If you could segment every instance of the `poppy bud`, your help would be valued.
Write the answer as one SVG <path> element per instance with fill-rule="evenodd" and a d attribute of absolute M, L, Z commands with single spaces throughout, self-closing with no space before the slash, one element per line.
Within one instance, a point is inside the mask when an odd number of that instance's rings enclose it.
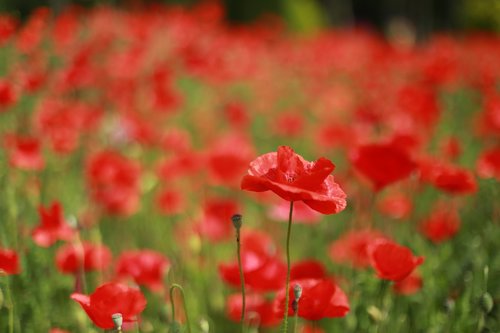
<path fill-rule="evenodd" d="M 486 292 L 481 296 L 480 300 L 480 304 L 482 311 L 486 314 L 490 313 L 493 308 L 494 304 L 493 298 L 492 297 L 490 293 Z"/>
<path fill-rule="evenodd" d="M 367 311 L 370 317 L 374 322 L 378 322 L 383 321 L 384 317 L 384 315 L 380 309 L 374 306 L 369 306 L 367 309 Z"/>
<path fill-rule="evenodd" d="M 234 214 L 231 218 L 232 222 L 234 227 L 238 230 L 241 228 L 242 224 L 242 215 L 240 214 Z"/>
<path fill-rule="evenodd" d="M 299 300 L 302 294 L 302 288 L 300 284 L 295 284 L 294 289 L 294 294 L 295 300 Z"/>
<path fill-rule="evenodd" d="M 115 313 L 111 316 L 116 329 L 119 331 L 121 331 L 121 329 L 123 322 L 123 317 L 121 313 Z"/>

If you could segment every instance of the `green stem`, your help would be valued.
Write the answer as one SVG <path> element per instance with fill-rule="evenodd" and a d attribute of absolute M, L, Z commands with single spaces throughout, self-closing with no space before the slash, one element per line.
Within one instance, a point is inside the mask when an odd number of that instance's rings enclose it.
<path fill-rule="evenodd" d="M 298 306 L 297 304 L 297 309 L 294 314 L 294 326 L 293 333 L 296 333 L 297 332 L 298 320 Z"/>
<path fill-rule="evenodd" d="M 191 333 L 191 329 L 190 324 L 188 313 L 185 300 L 185 296 L 183 288 L 178 284 L 173 283 L 170 289 L 170 297 L 172 304 L 172 320 L 175 321 L 175 305 L 173 297 L 173 293 L 174 289 L 178 289 L 181 293 L 182 297 L 183 307 L 186 319 L 187 333 Z"/>
<path fill-rule="evenodd" d="M 241 321 L 241 332 L 244 333 L 245 331 L 245 319 L 246 299 L 245 286 L 244 277 L 241 259 L 241 253 L 240 232 L 240 228 L 236 228 L 237 242 L 237 254 L 239 271 L 241 284 L 242 304 L 242 309 L 240 323 Z"/>
<path fill-rule="evenodd" d="M 287 234 L 286 245 L 287 267 L 287 272 L 285 290 L 285 307 L 283 323 L 281 333 L 288 333 L 288 322 L 289 294 L 290 272 L 290 244 L 291 228 L 292 222 L 293 206 L 294 202 L 292 200 L 290 203 L 289 219 L 288 221 Z"/>

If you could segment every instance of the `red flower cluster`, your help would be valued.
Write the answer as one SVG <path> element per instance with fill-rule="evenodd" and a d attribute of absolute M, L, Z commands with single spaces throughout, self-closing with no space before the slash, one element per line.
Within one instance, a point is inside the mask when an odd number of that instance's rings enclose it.
<path fill-rule="evenodd" d="M 163 278 L 165 274 L 170 266 L 169 260 L 160 253 L 150 250 L 143 250 L 139 251 L 129 251 L 122 253 L 118 259 L 116 271 L 119 278 L 131 277 L 138 285 L 143 285 L 154 291 L 158 291 L 163 289 Z"/>

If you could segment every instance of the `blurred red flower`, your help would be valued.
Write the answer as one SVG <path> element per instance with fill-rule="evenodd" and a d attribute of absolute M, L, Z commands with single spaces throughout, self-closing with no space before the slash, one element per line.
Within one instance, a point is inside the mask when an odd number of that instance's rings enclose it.
<path fill-rule="evenodd" d="M 408 217 L 413 209 L 413 205 L 410 199 L 405 194 L 395 192 L 385 197 L 379 201 L 378 206 L 380 212 L 385 215 L 392 218 L 397 219 L 403 219 Z"/>
<path fill-rule="evenodd" d="M 277 152 L 269 153 L 262 155 L 250 163 L 250 167 L 247 174 L 242 178 L 241 189 L 250 191 L 261 192 L 270 190 L 287 201 L 302 201 L 311 208 L 323 214 L 333 214 L 342 211 L 346 206 L 346 195 L 330 174 L 335 168 L 334 164 L 325 158 L 321 158 L 314 162 L 305 161 L 301 156 L 296 154 L 290 147 L 284 146 L 280 146 Z"/>
<path fill-rule="evenodd" d="M 281 321 L 281 316 L 276 315 L 273 310 L 273 302 L 266 299 L 263 295 L 257 294 L 250 294 L 246 296 L 245 317 L 251 326 L 257 326 L 268 327 L 277 325 Z M 233 294 L 228 297 L 226 303 L 227 314 L 230 319 L 235 322 L 239 322 L 241 317 L 242 305 L 242 298 L 241 294 Z"/>
<path fill-rule="evenodd" d="M 0 272 L 2 272 L 8 275 L 20 273 L 21 269 L 20 270 L 19 259 L 17 254 L 14 250 L 8 249 L 0 249 Z"/>
<path fill-rule="evenodd" d="M 183 212 L 186 205 L 184 197 L 181 191 L 167 189 L 162 191 L 158 194 L 156 199 L 157 205 L 162 214 L 169 216 L 179 214 Z"/>
<path fill-rule="evenodd" d="M 289 298 L 288 313 L 290 316 L 294 315 L 292 304 L 294 297 L 294 286 L 298 283 L 302 288 L 302 294 L 298 302 L 298 316 L 308 320 L 319 320 L 325 318 L 343 317 L 350 311 L 349 303 L 347 297 L 344 293 L 334 282 L 329 279 L 304 279 L 300 280 L 292 280 L 290 284 L 289 293 Z M 285 291 L 281 290 L 276 297 L 274 307 L 275 313 L 283 314 L 285 306 Z"/>
<path fill-rule="evenodd" d="M 81 269 L 86 272 L 96 270 L 102 270 L 110 264 L 112 257 L 111 251 L 105 245 L 97 245 L 89 243 L 80 244 L 66 244 L 58 249 L 56 253 L 56 265 L 59 271 L 66 274 L 77 274 Z"/>
<path fill-rule="evenodd" d="M 89 159 L 86 170 L 88 183 L 91 191 L 91 195 L 94 200 L 105 208 L 109 214 L 127 215 L 133 214 L 138 209 L 140 192 L 139 186 L 140 174 L 140 169 L 138 164 L 116 152 L 110 151 L 105 151 L 92 155 Z"/>
<path fill-rule="evenodd" d="M 496 147 L 488 150 L 483 151 L 476 163 L 476 168 L 478 175 L 482 178 L 494 178 L 500 182 L 500 147 Z"/>
<path fill-rule="evenodd" d="M 9 161 L 10 165 L 16 168 L 27 170 L 42 170 L 45 164 L 41 149 L 40 141 L 37 138 L 24 136 L 9 135 L 5 137 L 6 148 L 9 153 Z"/>
<path fill-rule="evenodd" d="M 411 274 L 402 280 L 396 281 L 393 286 L 393 290 L 397 293 L 403 295 L 411 295 L 417 293 L 421 289 L 423 285 L 423 281 L 421 276 L 414 270 Z"/>
<path fill-rule="evenodd" d="M 115 327 L 111 316 L 116 313 L 122 314 L 124 323 L 135 322 L 137 315 L 143 311 L 146 305 L 146 300 L 140 290 L 118 283 L 106 283 L 95 290 L 90 296 L 78 293 L 73 293 L 70 298 L 79 303 L 96 326 L 105 329 L 111 329 Z"/>
<path fill-rule="evenodd" d="M 75 235 L 75 230 L 71 228 L 69 224 L 64 219 L 61 204 L 56 201 L 47 209 L 43 207 L 39 207 L 40 224 L 32 231 L 32 237 L 34 242 L 39 246 L 44 247 L 48 247 L 54 244 L 58 240 L 70 241 Z"/>
<path fill-rule="evenodd" d="M 236 201 L 229 199 L 210 199 L 205 202 L 203 209 L 203 216 L 201 222 L 198 224 L 197 229 L 201 236 L 212 242 L 219 242 L 227 239 L 231 237 L 234 228 L 231 221 L 231 217 L 235 214 L 239 212 L 240 208 Z"/>
<path fill-rule="evenodd" d="M 305 260 L 296 262 L 291 266 L 290 277 L 291 280 L 308 279 L 318 279 L 327 278 L 327 274 L 326 270 L 324 266 L 321 262 L 314 259 Z"/>
<path fill-rule="evenodd" d="M 321 214 L 311 208 L 302 201 L 298 201 L 294 203 L 293 214 L 293 222 L 296 223 L 311 224 L 318 223 L 321 219 Z M 289 211 L 290 207 L 289 202 L 280 199 L 280 202 L 274 205 L 270 208 L 268 213 L 269 217 L 273 219 L 278 221 L 287 222 L 289 217 Z"/>
<path fill-rule="evenodd" d="M 477 183 L 473 173 L 466 169 L 450 164 L 431 158 L 421 158 L 419 167 L 422 180 L 430 183 L 437 188 L 449 194 L 462 195 L 474 193 L 477 191 Z"/>
<path fill-rule="evenodd" d="M 416 267 L 423 263 L 424 259 L 423 257 L 415 257 L 409 249 L 405 247 L 388 240 L 382 239 L 378 239 L 370 244 L 368 250 L 370 257 L 372 266 L 376 271 L 379 278 L 387 280 L 398 281 L 402 280 L 408 276 Z"/>
<path fill-rule="evenodd" d="M 170 267 L 170 261 L 160 253 L 152 250 L 141 250 L 139 251 L 129 251 L 122 253 L 118 259 L 116 270 L 118 277 L 121 278 L 131 277 L 137 284 L 146 286 L 153 291 L 161 291 L 163 288 L 163 281 L 164 275 Z"/>
<path fill-rule="evenodd" d="M 329 250 L 329 256 L 334 262 L 345 263 L 350 263 L 353 267 L 360 268 L 364 268 L 370 266 L 370 259 L 368 251 L 368 247 L 370 243 L 380 238 L 386 238 L 380 231 L 365 229 L 363 230 L 353 230 L 344 234 L 330 245 Z"/>
<path fill-rule="evenodd" d="M 14 90 L 12 86 L 6 81 L 2 79 L 0 79 L 0 113 L 5 111 L 17 101 L 17 95 Z"/>
<path fill-rule="evenodd" d="M 284 286 L 286 274 L 286 264 L 275 254 L 275 247 L 268 235 L 258 232 L 251 232 L 247 231 L 242 233 L 241 240 L 241 256 L 245 285 L 250 289 L 261 292 L 274 291 L 278 290 Z M 223 281 L 234 287 L 238 287 L 241 285 L 238 264 L 236 261 L 219 265 L 219 273 Z"/>
<path fill-rule="evenodd" d="M 373 185 L 376 192 L 391 184 L 409 177 L 416 168 L 416 165 L 410 157 L 407 152 L 392 144 L 380 143 L 361 145 L 350 154 L 350 160 L 352 161 L 354 168 L 369 180 Z"/>
<path fill-rule="evenodd" d="M 443 204 L 437 206 L 431 213 L 429 217 L 421 223 L 421 231 L 427 238 L 436 243 L 439 243 L 447 240 L 451 238 L 459 231 L 460 225 L 460 219 L 455 208 L 447 206 Z"/>

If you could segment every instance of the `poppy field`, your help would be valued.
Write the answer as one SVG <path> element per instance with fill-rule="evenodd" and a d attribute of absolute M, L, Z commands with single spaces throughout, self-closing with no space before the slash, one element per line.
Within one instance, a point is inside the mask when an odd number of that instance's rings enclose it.
<path fill-rule="evenodd" d="M 57 15 L 42 7 L 23 22 L 3 13 L 0 20 L 0 333 L 182 332 L 199 333 L 471 332 L 476 333 L 500 332 L 500 37 L 488 33 L 438 34 L 419 44 L 405 31 L 383 36 L 366 29 L 329 30 L 305 34 L 291 33 L 283 22 L 270 17 L 248 26 L 229 26 L 223 19 L 223 8 L 211 1 L 189 8 L 154 6 L 135 12 L 108 7 L 70 8 Z"/>

